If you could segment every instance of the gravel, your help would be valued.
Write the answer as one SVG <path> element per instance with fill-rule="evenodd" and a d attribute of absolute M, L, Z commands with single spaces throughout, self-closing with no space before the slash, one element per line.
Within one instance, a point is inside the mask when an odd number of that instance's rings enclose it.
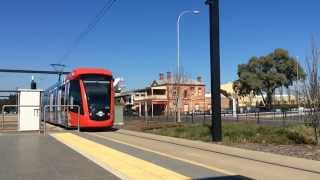
<path fill-rule="evenodd" d="M 264 144 L 260 144 L 247 143 L 243 144 L 224 144 L 230 146 L 235 147 L 252 150 L 266 152 L 283 155 L 289 156 L 314 160 L 320 161 L 320 146 L 310 145 L 282 145 Z"/>

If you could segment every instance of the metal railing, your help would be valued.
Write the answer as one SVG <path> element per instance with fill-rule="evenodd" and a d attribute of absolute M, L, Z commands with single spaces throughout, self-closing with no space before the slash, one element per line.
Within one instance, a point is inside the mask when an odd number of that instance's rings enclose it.
<path fill-rule="evenodd" d="M 46 123 L 46 109 L 48 109 L 50 107 L 60 107 L 64 108 L 66 107 L 77 108 L 77 129 L 79 133 L 80 131 L 80 106 L 78 105 L 46 105 L 41 108 L 41 106 L 31 105 L 3 105 L 2 108 L 2 120 L 1 125 L 2 129 L 4 129 L 5 119 L 5 112 L 4 110 L 9 107 L 14 107 L 18 108 L 23 107 L 35 107 L 34 112 L 34 114 L 36 110 L 37 111 L 41 113 L 42 109 L 43 111 L 43 130 L 44 136 L 47 132 Z M 42 119 L 40 117 L 39 119 L 39 132 L 41 132 L 41 123 Z M 17 119 L 18 126 L 18 128 L 20 123 Z M 69 110 L 70 109 L 67 109 L 67 113 Z"/>
<path fill-rule="evenodd" d="M 73 107 L 77 108 L 77 131 L 80 132 L 80 106 L 78 105 L 45 105 L 43 109 L 43 113 L 44 129 L 44 134 L 46 134 L 46 109 L 48 109 L 48 107 L 61 107 L 59 108 L 63 107 L 63 108 L 67 107 L 68 108 L 68 107 L 75 108 Z M 69 112 L 69 108 L 68 110 L 67 108 L 67 112 Z"/>
<path fill-rule="evenodd" d="M 222 113 L 221 116 L 223 122 L 233 123 L 244 122 L 248 122 L 263 126 L 282 127 L 293 125 L 305 125 L 310 126 L 316 124 L 312 120 L 312 114 L 318 113 L 320 118 L 320 111 L 316 112 L 308 111 L 298 112 L 300 111 L 276 112 L 278 111 L 268 112 L 261 112 L 258 111 L 254 112 L 250 112 L 240 113 L 235 116 L 231 113 Z M 134 114 L 124 114 L 124 122 L 137 121 L 145 121 L 147 125 L 147 123 L 171 123 L 176 122 L 176 113 L 170 113 L 165 115 L 164 114 L 156 115 L 152 118 L 151 116 L 145 117 Z M 182 123 L 211 124 L 211 117 L 210 113 L 195 113 L 193 114 L 181 114 Z M 320 123 L 318 123 L 317 127 L 320 127 Z"/>
<path fill-rule="evenodd" d="M 34 111 L 38 111 L 40 110 L 41 112 L 41 106 L 31 105 L 3 105 L 2 108 L 2 112 L 1 110 L 2 114 L 2 129 L 4 128 L 5 116 L 5 111 L 4 113 L 5 108 L 12 107 L 18 107 L 16 108 L 25 107 L 38 107 L 38 109 L 34 109 Z M 39 117 L 39 126 L 41 123 L 41 121 Z M 17 123 L 18 121 L 18 128 L 20 123 L 18 119 Z M 40 125 L 39 127 L 39 132 L 40 130 Z M 17 111 L 18 113 L 18 110 Z"/>

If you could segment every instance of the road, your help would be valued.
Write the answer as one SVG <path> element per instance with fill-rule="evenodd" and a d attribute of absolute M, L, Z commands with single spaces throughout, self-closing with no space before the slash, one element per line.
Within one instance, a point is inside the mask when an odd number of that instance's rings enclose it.
<path fill-rule="evenodd" d="M 155 135 L 125 130 L 121 130 L 106 132 L 95 132 L 55 131 L 46 136 L 36 134 L 4 134 L 0 135 L 0 143 L 1 147 L 0 152 L 1 159 L 0 164 L 0 179 L 289 179 L 320 179 L 320 162 L 247 150 L 240 149 L 219 145 Z"/>

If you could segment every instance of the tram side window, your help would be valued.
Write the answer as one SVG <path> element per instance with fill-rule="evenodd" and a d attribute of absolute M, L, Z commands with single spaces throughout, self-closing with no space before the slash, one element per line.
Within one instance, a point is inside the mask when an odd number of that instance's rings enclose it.
<path fill-rule="evenodd" d="M 70 105 L 79 105 L 80 107 L 80 112 L 82 112 L 82 107 L 81 94 L 79 80 L 73 80 L 69 82 L 71 83 L 70 84 L 69 101 Z M 78 110 L 77 108 L 70 108 L 70 111 L 75 112 L 79 111 Z"/>
<path fill-rule="evenodd" d="M 61 88 L 61 105 L 65 105 L 65 86 L 64 84 Z"/>
<path fill-rule="evenodd" d="M 51 112 L 55 110 L 53 109 L 54 101 L 53 103 L 54 99 L 54 95 L 53 92 L 50 92 L 50 97 L 48 98 L 50 98 L 49 102 L 50 106 L 50 110 Z"/>
<path fill-rule="evenodd" d="M 69 91 L 70 87 L 70 83 L 69 82 L 65 84 L 65 105 L 69 105 L 70 103 L 70 97 L 69 99 L 70 95 Z"/>

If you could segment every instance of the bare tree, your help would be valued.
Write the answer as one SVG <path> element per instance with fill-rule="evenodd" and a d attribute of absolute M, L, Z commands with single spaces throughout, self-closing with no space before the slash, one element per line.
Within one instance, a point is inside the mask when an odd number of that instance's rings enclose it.
<path fill-rule="evenodd" d="M 318 135 L 319 121 L 320 123 L 319 117 L 320 119 L 320 76 L 319 78 L 320 72 L 320 65 L 319 67 L 320 59 L 320 49 L 316 46 L 314 42 L 313 42 L 311 47 L 311 51 L 310 55 L 306 57 L 306 70 L 307 76 L 304 81 L 303 86 L 304 104 L 305 102 L 306 107 L 310 109 L 310 110 L 307 117 L 308 117 L 308 121 L 314 129 L 314 133 L 315 139 L 317 144 L 319 144 Z"/>
<path fill-rule="evenodd" d="M 176 122 L 180 123 L 181 121 L 181 111 L 182 91 L 181 93 L 182 87 L 187 81 L 189 79 L 187 73 L 185 73 L 183 69 L 180 69 L 180 72 L 175 75 L 175 81 L 174 79 L 175 84 L 173 93 L 173 97 L 175 98 L 176 121 Z"/>

